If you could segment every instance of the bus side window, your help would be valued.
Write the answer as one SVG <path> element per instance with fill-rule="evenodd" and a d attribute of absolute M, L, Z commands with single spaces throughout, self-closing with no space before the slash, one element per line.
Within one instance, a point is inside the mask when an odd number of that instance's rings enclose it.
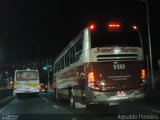
<path fill-rule="evenodd" d="M 82 53 L 82 37 L 79 37 L 81 38 L 77 41 L 76 46 L 76 51 L 75 55 L 76 61 L 78 61 Z"/>
<path fill-rule="evenodd" d="M 64 69 L 65 65 L 64 67 L 65 64 L 64 63 L 64 56 L 62 56 L 61 61 L 61 69 Z"/>
<path fill-rule="evenodd" d="M 70 62 L 71 64 L 75 62 L 75 45 L 71 47 L 70 52 Z"/>
<path fill-rule="evenodd" d="M 70 63 L 69 58 L 69 51 L 67 51 L 67 53 L 65 55 L 65 67 L 69 66 Z"/>

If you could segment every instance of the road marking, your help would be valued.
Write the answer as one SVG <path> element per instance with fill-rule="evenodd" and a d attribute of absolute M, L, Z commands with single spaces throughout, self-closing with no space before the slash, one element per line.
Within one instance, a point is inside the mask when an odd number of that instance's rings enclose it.
<path fill-rule="evenodd" d="M 43 96 L 42 99 L 46 101 L 48 103 L 50 102 L 45 98 Z"/>
<path fill-rule="evenodd" d="M 59 106 L 55 105 L 52 105 L 54 108 L 59 109 Z"/>
<path fill-rule="evenodd" d="M 78 120 L 76 118 L 72 118 L 72 120 Z"/>
<path fill-rule="evenodd" d="M 152 110 L 150 111 L 155 112 L 160 114 L 160 111 L 152 109 Z"/>

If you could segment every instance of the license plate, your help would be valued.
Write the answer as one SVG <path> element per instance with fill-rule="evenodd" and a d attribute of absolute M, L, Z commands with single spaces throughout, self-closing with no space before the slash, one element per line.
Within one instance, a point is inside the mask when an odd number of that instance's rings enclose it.
<path fill-rule="evenodd" d="M 124 91 L 120 92 L 117 92 L 116 96 L 121 97 L 122 97 L 126 96 L 126 92 L 122 92 Z"/>

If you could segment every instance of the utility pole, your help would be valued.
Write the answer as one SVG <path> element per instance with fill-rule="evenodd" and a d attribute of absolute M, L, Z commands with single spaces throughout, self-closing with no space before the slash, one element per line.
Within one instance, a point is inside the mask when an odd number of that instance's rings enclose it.
<path fill-rule="evenodd" d="M 147 70 L 151 72 L 148 74 L 151 74 L 147 76 L 150 76 L 151 79 L 152 89 L 156 88 L 155 87 L 154 78 L 153 69 L 152 54 L 151 42 L 150 27 L 149 11 L 149 0 L 141 0 L 139 1 L 145 2 L 146 12 L 147 16 L 146 14 L 147 24 L 147 28 L 148 36 L 148 40 L 149 44 L 148 42 L 149 46 L 149 57 L 150 63 L 149 61 L 150 65 L 149 63 L 150 67 L 150 71 L 149 69 Z M 148 61 L 148 55 L 147 57 L 147 63 Z M 148 63 L 147 64 L 148 66 Z"/>
<path fill-rule="evenodd" d="M 47 74 L 48 84 L 48 88 L 50 88 L 50 81 L 49 78 L 50 80 L 49 75 L 49 68 L 48 57 L 47 60 Z"/>
<path fill-rule="evenodd" d="M 149 13 L 149 3 L 148 5 L 149 1 L 147 0 L 145 0 L 146 5 L 147 19 L 147 25 L 148 35 L 149 47 L 149 51 L 150 65 L 150 72 L 151 72 L 150 74 L 152 85 L 153 90 L 155 87 L 154 78 L 153 71 L 153 67 L 152 54 L 151 41 L 150 27 Z"/>

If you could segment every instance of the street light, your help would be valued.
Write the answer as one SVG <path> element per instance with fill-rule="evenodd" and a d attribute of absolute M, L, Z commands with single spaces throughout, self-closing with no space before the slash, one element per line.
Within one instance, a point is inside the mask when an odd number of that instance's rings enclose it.
<path fill-rule="evenodd" d="M 145 2 L 147 17 L 147 27 L 148 35 L 149 47 L 149 51 L 150 65 L 150 72 L 151 72 L 150 74 L 151 78 L 152 86 L 153 90 L 155 88 L 154 77 L 153 73 L 153 69 L 152 56 L 151 42 L 151 38 L 150 35 L 151 37 L 150 32 L 150 26 L 149 13 L 149 9 L 148 0 L 141 0 L 141 1 Z"/>
<path fill-rule="evenodd" d="M 140 44 L 143 50 L 143 47 L 144 49 L 142 38 L 141 32 L 137 26 L 135 25 L 131 26 L 133 27 L 133 29 L 137 31 L 140 38 Z"/>
<path fill-rule="evenodd" d="M 139 35 L 140 39 L 140 43 L 143 51 L 144 49 L 144 47 L 141 33 L 140 29 L 135 25 L 131 26 L 133 27 L 133 29 L 137 31 Z M 148 60 L 148 56 L 146 56 L 147 60 L 147 67 L 148 79 L 149 77 L 149 67 Z M 144 51 L 143 52 L 144 54 Z"/>

